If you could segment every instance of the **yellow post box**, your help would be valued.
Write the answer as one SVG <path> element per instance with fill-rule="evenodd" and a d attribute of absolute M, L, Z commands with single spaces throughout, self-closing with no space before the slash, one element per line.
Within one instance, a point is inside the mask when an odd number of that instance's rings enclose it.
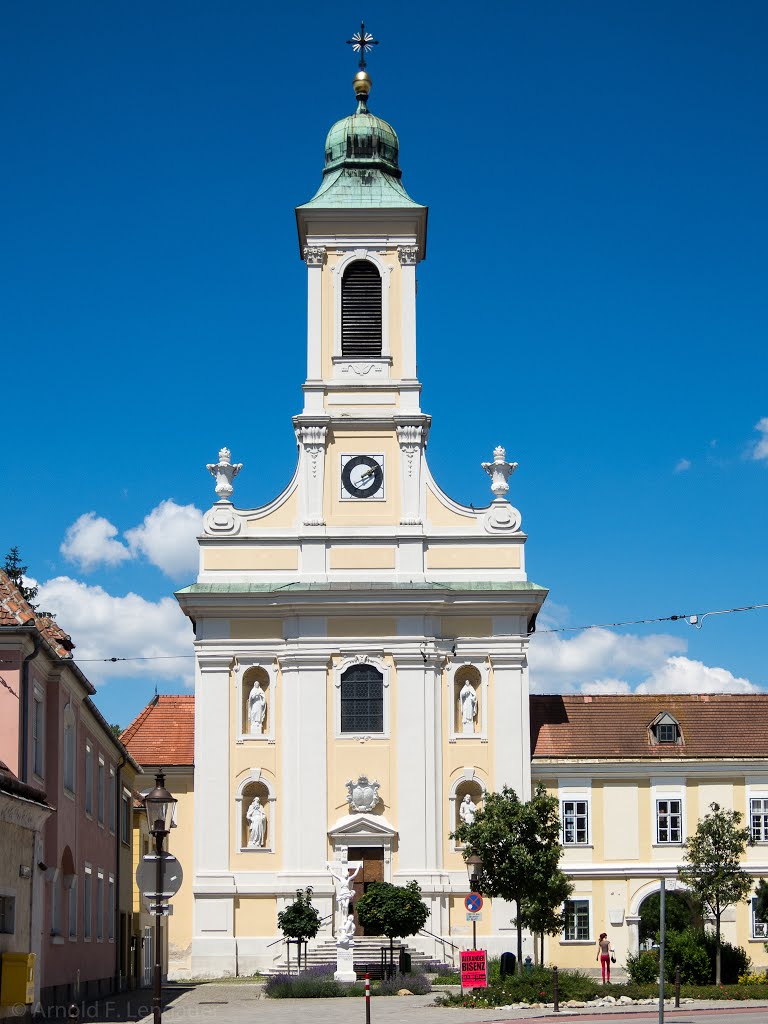
<path fill-rule="evenodd" d="M 22 953 L 4 952 L 2 956 L 2 973 L 0 981 L 0 1004 L 7 1006 L 26 1004 L 32 1004 L 34 1000 L 35 970 L 36 953 Z"/>

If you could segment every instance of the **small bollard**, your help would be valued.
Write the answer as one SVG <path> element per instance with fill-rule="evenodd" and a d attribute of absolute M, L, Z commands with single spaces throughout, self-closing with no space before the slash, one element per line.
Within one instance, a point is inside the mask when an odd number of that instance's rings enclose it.
<path fill-rule="evenodd" d="M 680 987 L 681 983 L 680 974 L 680 967 L 681 966 L 677 965 L 675 971 L 675 1007 L 679 1009 L 680 1003 Z"/>
<path fill-rule="evenodd" d="M 554 966 L 552 970 L 553 998 L 553 1012 L 558 1013 L 559 1011 L 559 990 L 558 967 Z"/>
<path fill-rule="evenodd" d="M 370 1001 L 371 997 L 370 990 L 370 978 L 368 973 L 366 973 L 365 978 L 365 1018 L 366 1024 L 370 1024 L 371 1019 L 370 1010 Z"/>
<path fill-rule="evenodd" d="M 524 970 L 526 974 L 531 974 L 533 967 L 533 962 L 529 953 L 524 960 Z"/>

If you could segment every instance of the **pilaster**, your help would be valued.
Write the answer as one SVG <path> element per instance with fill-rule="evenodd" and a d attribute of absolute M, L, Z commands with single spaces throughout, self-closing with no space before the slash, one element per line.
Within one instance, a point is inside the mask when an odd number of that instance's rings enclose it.
<path fill-rule="evenodd" d="M 419 247 L 415 245 L 400 245 L 397 250 L 401 268 L 401 339 L 403 358 L 402 378 L 408 380 L 416 379 L 416 266 L 419 260 Z"/>
<path fill-rule="evenodd" d="M 401 467 L 401 488 L 402 502 L 400 523 L 404 525 L 417 525 L 423 522 L 421 483 L 423 459 L 428 427 L 424 417 L 409 422 L 396 417 L 396 430 L 401 453 L 400 463 Z"/>
<path fill-rule="evenodd" d="M 328 653 L 291 652 L 280 657 L 282 677 L 282 765 L 280 791 L 283 862 L 283 871 L 308 872 L 322 870 L 327 859 L 327 687 Z"/>
<path fill-rule="evenodd" d="M 498 792 L 505 784 L 513 789 L 521 800 L 526 801 L 531 798 L 529 701 L 529 686 L 527 662 L 524 646 L 521 641 L 518 650 L 489 651 L 493 674 L 494 710 L 492 747 L 493 751 L 493 771 L 492 788 Z"/>
<path fill-rule="evenodd" d="M 322 246 L 307 246 L 303 250 L 303 257 L 308 269 L 307 287 L 307 379 L 315 381 L 322 378 L 321 357 L 322 303 L 322 269 L 326 259 L 326 248 Z"/>
<path fill-rule="evenodd" d="M 195 694 L 195 776 L 194 809 L 195 818 L 194 865 L 195 877 L 226 874 L 229 869 L 230 802 L 229 758 L 230 742 L 230 669 L 233 660 L 231 653 L 209 653 L 198 649 Z"/>
<path fill-rule="evenodd" d="M 324 525 L 323 508 L 323 495 L 325 468 L 325 448 L 327 433 L 326 419 L 325 422 L 299 423 L 294 427 L 300 451 L 302 484 L 301 491 L 303 506 L 303 524 L 313 526 Z"/>

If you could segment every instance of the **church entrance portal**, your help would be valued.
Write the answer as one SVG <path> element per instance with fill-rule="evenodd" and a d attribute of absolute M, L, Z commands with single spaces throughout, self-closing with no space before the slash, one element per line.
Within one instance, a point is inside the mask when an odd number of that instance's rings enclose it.
<path fill-rule="evenodd" d="M 353 909 L 356 905 L 357 899 L 366 892 L 371 883 L 377 881 L 384 881 L 384 847 L 361 847 L 349 849 L 349 861 L 363 861 L 363 866 L 352 884 L 355 893 Z M 359 923 L 355 912 L 356 929 L 355 934 L 360 935 L 370 934 Z"/>

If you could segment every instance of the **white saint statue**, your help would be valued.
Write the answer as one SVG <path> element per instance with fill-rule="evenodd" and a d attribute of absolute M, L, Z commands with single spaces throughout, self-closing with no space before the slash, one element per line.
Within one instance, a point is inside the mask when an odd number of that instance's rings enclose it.
<path fill-rule="evenodd" d="M 257 681 L 253 683 L 249 696 L 248 704 L 249 730 L 251 734 L 261 734 L 266 711 L 266 701 L 263 689 Z"/>
<path fill-rule="evenodd" d="M 254 848 L 263 848 L 265 840 L 267 819 L 264 809 L 261 805 L 260 799 L 257 795 L 251 803 L 247 811 L 246 817 L 249 824 L 249 829 L 248 846 Z"/>
<path fill-rule="evenodd" d="M 466 680 L 459 694 L 459 701 L 462 723 L 462 730 L 463 734 L 474 734 L 474 721 L 477 711 L 477 697 L 474 688 L 468 679 Z"/>
<path fill-rule="evenodd" d="M 468 792 L 463 798 L 459 806 L 459 815 L 461 822 L 470 825 L 474 823 L 475 817 L 477 810 L 477 805 L 473 802 Z"/>
<path fill-rule="evenodd" d="M 354 945 L 355 923 L 353 914 L 349 914 L 346 919 L 339 932 L 337 938 L 337 946 L 346 949 Z"/>
<path fill-rule="evenodd" d="M 333 862 L 326 864 L 336 884 L 336 900 L 339 919 L 346 919 L 349 913 L 349 905 L 354 896 L 354 891 L 351 887 L 351 883 L 359 872 L 363 865 L 362 860 L 356 863 L 353 871 L 347 862 Z"/>

